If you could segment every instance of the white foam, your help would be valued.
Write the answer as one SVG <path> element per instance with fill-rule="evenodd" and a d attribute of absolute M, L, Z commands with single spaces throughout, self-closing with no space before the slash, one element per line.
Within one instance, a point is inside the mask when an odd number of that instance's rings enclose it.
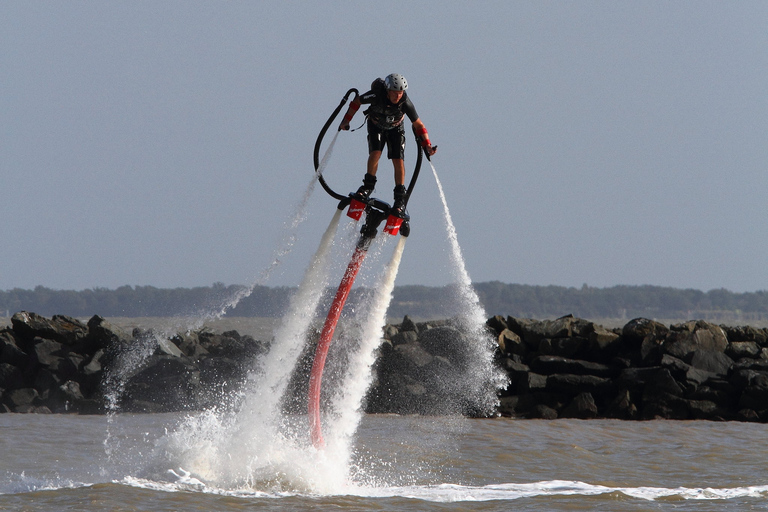
<path fill-rule="evenodd" d="M 745 498 L 768 498 L 768 485 L 722 488 L 617 487 L 589 484 L 584 482 L 556 480 L 527 483 L 504 483 L 479 486 L 470 486 L 446 483 L 434 485 L 369 487 L 349 484 L 342 490 L 330 494 L 297 492 L 286 489 L 278 491 L 247 489 L 226 490 L 195 483 L 190 484 L 187 477 L 180 475 L 178 481 L 163 483 L 129 477 L 117 483 L 167 492 L 194 491 L 239 497 L 287 497 L 354 496 L 368 498 L 407 498 L 430 502 L 447 503 L 501 501 L 511 501 L 527 498 L 554 496 L 594 496 L 617 493 L 633 498 L 649 501 L 675 497 L 686 500 L 727 500 Z"/>

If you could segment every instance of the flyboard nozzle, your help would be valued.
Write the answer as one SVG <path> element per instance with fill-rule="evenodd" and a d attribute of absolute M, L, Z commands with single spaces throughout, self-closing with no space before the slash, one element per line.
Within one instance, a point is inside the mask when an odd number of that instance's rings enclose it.
<path fill-rule="evenodd" d="M 355 220 L 359 220 L 364 212 L 366 215 L 366 221 L 361 231 L 362 237 L 361 242 L 367 238 L 373 239 L 377 233 L 378 226 L 386 219 L 385 227 L 383 231 L 394 236 L 399 233 L 406 237 L 410 234 L 409 218 L 411 218 L 407 215 L 395 215 L 392 211 L 390 205 L 376 198 L 371 198 L 364 200 L 357 198 L 351 193 L 350 196 L 339 203 L 338 208 L 342 209 L 349 205 L 347 216 Z"/>

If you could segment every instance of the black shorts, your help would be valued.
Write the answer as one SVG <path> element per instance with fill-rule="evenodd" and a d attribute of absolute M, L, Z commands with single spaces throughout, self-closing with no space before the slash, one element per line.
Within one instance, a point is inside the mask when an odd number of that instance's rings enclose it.
<path fill-rule="evenodd" d="M 375 151 L 383 151 L 385 144 L 388 148 L 387 155 L 388 159 L 404 159 L 405 144 L 406 140 L 402 123 L 394 128 L 383 130 L 375 124 L 369 119 L 367 123 L 369 153 Z"/>

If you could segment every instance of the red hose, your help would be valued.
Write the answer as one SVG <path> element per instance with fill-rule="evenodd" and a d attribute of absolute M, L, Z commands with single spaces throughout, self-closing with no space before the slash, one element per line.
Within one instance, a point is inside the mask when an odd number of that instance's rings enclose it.
<path fill-rule="evenodd" d="M 322 376 L 328 351 L 335 329 L 348 295 L 367 252 L 367 247 L 358 246 L 355 251 L 349 263 L 338 289 L 324 324 L 318 343 L 311 372 L 309 386 L 309 396 L 308 409 L 312 444 L 318 449 L 323 448 L 325 443 L 322 435 L 320 413 L 320 395 Z"/>

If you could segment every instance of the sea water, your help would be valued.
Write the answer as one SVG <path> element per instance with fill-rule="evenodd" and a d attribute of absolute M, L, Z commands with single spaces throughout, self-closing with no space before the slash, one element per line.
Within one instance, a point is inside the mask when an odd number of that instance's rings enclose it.
<path fill-rule="evenodd" d="M 558 511 L 563 510 L 630 511 L 736 511 L 768 509 L 768 479 L 765 468 L 768 452 L 768 430 L 761 424 L 694 421 L 542 420 L 478 419 L 384 415 L 363 416 L 356 431 L 356 442 L 350 462 L 364 478 L 329 493 L 280 476 L 251 486 L 220 487 L 203 482 L 167 457 L 165 434 L 187 420 L 179 414 L 117 415 L 115 429 L 120 431 L 119 457 L 107 457 L 104 450 L 105 416 L 30 415 L 0 414 L 0 510 L 29 511 L 89 511 L 134 510 L 169 511 L 318 510 L 322 509 L 411 511 L 420 510 Z M 318 469 L 316 480 L 335 480 Z"/>

